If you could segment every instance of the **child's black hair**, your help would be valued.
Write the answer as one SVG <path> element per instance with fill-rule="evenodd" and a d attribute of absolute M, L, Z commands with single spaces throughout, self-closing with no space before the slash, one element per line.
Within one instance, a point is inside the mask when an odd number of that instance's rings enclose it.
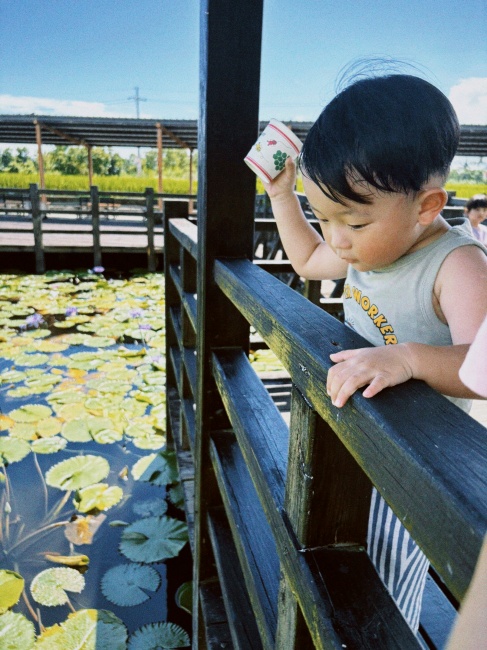
<path fill-rule="evenodd" d="M 468 212 L 474 209 L 483 208 L 487 208 L 487 195 L 477 195 L 468 200 L 465 206 L 465 210 L 468 214 Z"/>
<path fill-rule="evenodd" d="M 361 79 L 341 91 L 325 108 L 308 133 L 302 150 L 300 165 L 304 175 L 319 185 L 324 193 L 333 200 L 342 203 L 347 199 L 359 203 L 370 203 L 368 196 L 355 191 L 352 185 L 354 181 L 363 181 L 379 190 L 389 192 L 418 192 L 432 175 L 440 174 L 445 179 L 458 145 L 460 129 L 457 117 L 451 104 L 444 94 L 430 83 L 418 77 L 404 74 L 391 74 L 385 76 Z"/>

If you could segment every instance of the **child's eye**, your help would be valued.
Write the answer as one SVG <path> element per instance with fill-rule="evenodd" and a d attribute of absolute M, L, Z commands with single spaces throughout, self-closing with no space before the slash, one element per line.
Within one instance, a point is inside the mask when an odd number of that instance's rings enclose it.
<path fill-rule="evenodd" d="M 365 227 L 368 224 L 357 224 L 359 225 L 348 224 L 348 227 L 352 230 L 359 230 Z"/>

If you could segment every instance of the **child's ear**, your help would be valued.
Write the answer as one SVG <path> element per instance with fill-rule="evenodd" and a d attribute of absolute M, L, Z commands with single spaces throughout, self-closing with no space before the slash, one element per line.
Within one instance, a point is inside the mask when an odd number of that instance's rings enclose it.
<path fill-rule="evenodd" d="M 421 191 L 419 197 L 420 204 L 419 202 L 418 222 L 422 225 L 428 225 L 434 221 L 434 220 L 442 210 L 446 204 L 448 199 L 448 194 L 442 187 L 437 187 L 428 189 Z"/>

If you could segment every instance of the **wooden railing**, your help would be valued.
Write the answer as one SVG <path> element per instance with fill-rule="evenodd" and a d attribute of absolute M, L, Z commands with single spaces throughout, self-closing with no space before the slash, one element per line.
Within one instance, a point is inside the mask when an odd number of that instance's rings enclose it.
<path fill-rule="evenodd" d="M 187 215 L 193 206 L 195 195 L 156 194 L 152 188 L 146 188 L 144 193 L 128 192 L 101 192 L 97 186 L 92 186 L 89 191 L 51 190 L 41 189 L 35 184 L 31 184 L 29 190 L 0 190 L 0 213 L 2 221 L 17 220 L 9 225 L 0 222 L 0 232 L 19 233 L 18 221 L 24 219 L 31 225 L 34 239 L 34 251 L 36 262 L 36 271 L 42 274 L 45 270 L 45 247 L 43 241 L 43 233 L 48 230 L 44 224 L 49 223 L 48 229 L 50 234 L 71 234 L 75 240 L 77 231 L 81 228 L 86 229 L 85 223 L 91 224 L 93 262 L 94 266 L 100 266 L 102 262 L 102 247 L 100 235 L 104 228 L 109 230 L 111 235 L 127 234 L 127 229 L 122 227 L 122 219 L 130 218 L 134 222 L 144 226 L 143 231 L 147 238 L 147 256 L 148 270 L 152 272 L 156 270 L 156 251 L 154 237 L 156 225 L 162 225 L 163 206 L 172 201 L 185 201 Z"/>
<path fill-rule="evenodd" d="M 358 392 L 344 409 L 334 408 L 324 390 L 331 351 L 370 344 L 248 259 L 217 259 L 210 279 L 219 294 L 211 327 L 219 331 L 221 344 L 207 351 L 211 359 L 211 374 L 197 387 L 197 302 L 197 227 L 184 219 L 171 219 L 168 213 L 166 224 L 167 383 L 170 431 L 183 469 L 194 463 L 196 484 L 185 481 L 189 524 L 197 516 L 192 548 L 206 548 L 196 587 L 208 644 L 215 635 L 232 640 L 234 648 L 421 648 L 375 571 L 366 551 L 366 533 L 372 484 L 378 489 L 429 558 L 451 601 L 461 601 L 469 583 L 487 523 L 487 448 L 484 428 L 422 382 L 410 381 L 367 401 Z M 253 326 L 286 367 L 293 384 L 289 427 L 248 360 L 248 345 L 232 345 L 232 338 L 243 324 Z M 208 409 L 206 431 L 197 431 L 198 408 Z M 223 598 L 226 617 L 217 614 L 215 595 Z M 436 647 L 435 640 L 422 630 L 429 647 Z"/>

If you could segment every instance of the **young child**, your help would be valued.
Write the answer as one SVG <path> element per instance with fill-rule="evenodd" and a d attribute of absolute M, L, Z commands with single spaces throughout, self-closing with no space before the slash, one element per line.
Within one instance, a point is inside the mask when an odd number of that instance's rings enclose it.
<path fill-rule="evenodd" d="M 485 245 L 487 245 L 487 226 L 482 224 L 483 221 L 487 219 L 487 195 L 478 194 L 468 200 L 465 206 L 464 211 L 471 224 L 474 236 Z"/>
<path fill-rule="evenodd" d="M 448 196 L 443 188 L 459 139 L 458 119 L 448 99 L 429 82 L 410 75 L 394 74 L 357 80 L 340 92 L 325 108 L 307 135 L 301 158 L 304 191 L 321 228 L 323 238 L 307 222 L 294 191 L 296 169 L 288 158 L 284 172 L 266 187 L 285 251 L 298 275 L 315 280 L 345 278 L 344 303 L 345 322 L 377 347 L 340 351 L 330 356 L 335 365 L 328 372 L 327 391 L 334 405 L 342 408 L 357 389 L 364 387 L 363 397 L 371 398 L 383 389 L 417 377 L 468 409 L 468 399 L 477 396 L 460 381 L 458 371 L 487 311 L 487 261 L 484 246 L 473 238 L 465 222 L 452 228 L 440 215 Z M 397 519 L 374 489 L 369 525 L 368 551 L 378 571 L 414 631 L 418 628 L 421 602 L 428 562 Z"/>

